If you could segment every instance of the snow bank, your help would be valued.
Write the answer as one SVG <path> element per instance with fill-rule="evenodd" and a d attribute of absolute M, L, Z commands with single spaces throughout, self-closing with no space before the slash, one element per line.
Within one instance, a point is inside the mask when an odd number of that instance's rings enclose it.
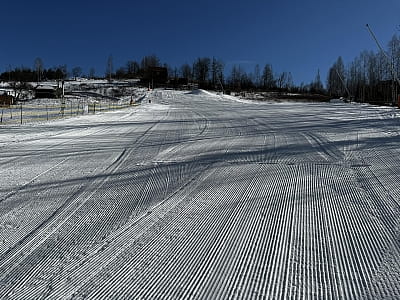
<path fill-rule="evenodd" d="M 331 99 L 330 102 L 331 103 L 341 104 L 344 103 L 343 99 L 341 98 L 339 99 Z"/>
<path fill-rule="evenodd" d="M 192 95 L 197 95 L 208 96 L 217 97 L 219 96 L 211 92 L 201 89 L 197 89 L 187 93 L 187 94 Z"/>

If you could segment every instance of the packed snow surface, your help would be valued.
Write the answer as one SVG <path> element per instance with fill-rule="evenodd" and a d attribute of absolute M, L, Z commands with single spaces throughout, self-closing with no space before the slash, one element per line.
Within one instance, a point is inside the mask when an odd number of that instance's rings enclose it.
<path fill-rule="evenodd" d="M 0 299 L 329 299 L 400 299 L 400 153 L 399 119 L 395 110 L 358 104 L 252 103 L 237 102 L 231 97 L 200 92 L 153 91 L 141 106 L 95 115 L 88 115 L 38 124 L 0 127 Z"/>

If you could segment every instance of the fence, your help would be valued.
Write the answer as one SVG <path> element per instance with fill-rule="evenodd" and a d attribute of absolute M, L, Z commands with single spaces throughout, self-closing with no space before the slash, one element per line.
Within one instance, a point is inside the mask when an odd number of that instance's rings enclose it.
<path fill-rule="evenodd" d="M 95 114 L 101 112 L 125 108 L 134 105 L 128 101 L 104 101 L 90 102 L 79 100 L 66 100 L 64 104 L 60 103 L 50 103 L 32 104 L 24 103 L 0 107 L 0 124 L 20 124 L 52 120 L 61 118 L 70 117 L 87 114 Z"/>

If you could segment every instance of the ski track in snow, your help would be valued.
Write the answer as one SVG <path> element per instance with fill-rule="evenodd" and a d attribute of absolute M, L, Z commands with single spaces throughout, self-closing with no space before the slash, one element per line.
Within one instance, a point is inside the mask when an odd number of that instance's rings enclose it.
<path fill-rule="evenodd" d="M 0 192 L 0 299 L 400 299 L 400 179 L 399 121 L 393 109 L 354 104 L 254 103 L 201 91 L 195 93 L 155 90 L 146 96 L 152 102 L 119 111 L 31 125 L 1 127 Z"/>

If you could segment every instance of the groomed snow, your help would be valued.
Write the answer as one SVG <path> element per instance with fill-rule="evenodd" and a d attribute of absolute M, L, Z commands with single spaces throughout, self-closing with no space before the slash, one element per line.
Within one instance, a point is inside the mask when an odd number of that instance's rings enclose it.
<path fill-rule="evenodd" d="M 0 299 L 321 299 L 400 299 L 400 183 L 399 116 L 394 109 L 346 103 L 252 103 L 203 91 L 193 93 L 157 90 L 150 93 L 140 106 L 93 115 L 19 126 L 0 125 Z"/>

